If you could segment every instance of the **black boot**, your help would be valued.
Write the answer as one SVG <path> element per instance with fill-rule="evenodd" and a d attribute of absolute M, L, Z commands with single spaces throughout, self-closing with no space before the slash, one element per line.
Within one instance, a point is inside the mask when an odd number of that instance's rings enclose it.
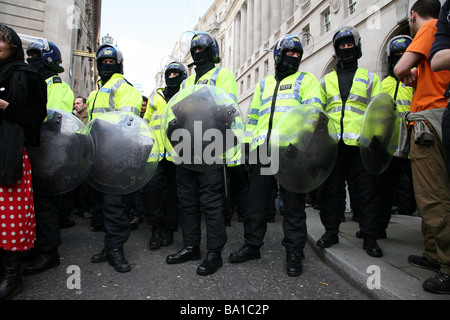
<path fill-rule="evenodd" d="M 94 263 L 100 263 L 108 261 L 109 257 L 109 252 L 107 247 L 105 246 L 101 252 L 91 257 L 91 262 Z"/>
<path fill-rule="evenodd" d="M 193 260 L 197 260 L 201 259 L 201 255 L 199 246 L 184 246 L 180 251 L 172 255 L 167 256 L 166 261 L 169 264 L 174 264 L 183 263 L 187 261 Z"/>
<path fill-rule="evenodd" d="M 154 250 L 160 247 L 163 237 L 163 229 L 159 226 L 153 226 L 152 230 L 152 234 L 150 239 L 149 242 L 149 249 Z"/>
<path fill-rule="evenodd" d="M 257 259 L 261 258 L 261 255 L 259 247 L 250 246 L 245 244 L 241 249 L 235 252 L 230 254 L 229 259 L 230 262 L 235 263 L 240 263 L 255 259 Z"/>
<path fill-rule="evenodd" d="M 366 250 L 367 254 L 373 257 L 382 257 L 383 255 L 381 248 L 378 245 L 375 238 L 365 238 L 363 244 L 363 249 Z"/>
<path fill-rule="evenodd" d="M 212 252 L 208 251 L 205 259 L 201 265 L 197 268 L 197 274 L 200 275 L 209 275 L 214 273 L 221 267 L 223 263 L 221 255 L 221 252 Z"/>
<path fill-rule="evenodd" d="M 7 300 L 11 299 L 22 291 L 22 252 L 2 250 L 1 249 L 3 258 L 1 267 L 0 288 L 0 300 Z"/>
<path fill-rule="evenodd" d="M 334 244 L 340 243 L 339 242 L 339 237 L 337 234 L 333 234 L 328 232 L 326 232 L 316 243 L 318 247 L 322 248 L 326 248 L 330 247 Z"/>
<path fill-rule="evenodd" d="M 41 253 L 30 263 L 23 267 L 23 275 L 27 276 L 37 274 L 45 271 L 52 268 L 59 266 L 60 262 L 60 258 L 57 249 L 49 252 Z"/>
<path fill-rule="evenodd" d="M 109 249 L 108 254 L 108 260 L 110 265 L 114 267 L 115 270 L 122 273 L 131 271 L 131 266 L 125 258 L 124 253 L 122 248 L 116 248 L 114 249 Z"/>
<path fill-rule="evenodd" d="M 161 243 L 161 246 L 169 246 L 173 244 L 173 234 L 174 232 L 170 230 L 166 230 L 164 233 Z"/>
<path fill-rule="evenodd" d="M 286 271 L 287 275 L 293 277 L 300 276 L 303 270 L 302 261 L 301 257 L 293 253 L 287 253 L 286 260 Z"/>

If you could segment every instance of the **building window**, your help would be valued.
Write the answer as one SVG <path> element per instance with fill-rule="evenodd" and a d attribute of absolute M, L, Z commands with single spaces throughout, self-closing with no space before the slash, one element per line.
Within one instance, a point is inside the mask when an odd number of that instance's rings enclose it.
<path fill-rule="evenodd" d="M 311 41 L 310 27 L 308 23 L 302 30 L 303 35 L 301 41 L 304 43 L 301 43 L 305 46 L 309 46 Z"/>
<path fill-rule="evenodd" d="M 354 0 L 348 0 L 349 8 L 349 14 L 352 14 L 356 12 L 356 2 L 358 1 Z"/>
<path fill-rule="evenodd" d="M 266 60 L 264 62 L 264 76 L 267 76 L 269 73 L 269 62 L 270 61 Z"/>
<path fill-rule="evenodd" d="M 323 11 L 321 15 L 322 17 L 322 34 L 326 33 L 326 32 L 330 31 L 331 27 L 330 16 L 330 9 L 329 7 L 324 11 Z"/>
<path fill-rule="evenodd" d="M 248 74 L 247 79 L 247 90 L 250 89 L 252 83 L 251 82 L 251 74 Z"/>
<path fill-rule="evenodd" d="M 256 84 L 259 80 L 259 68 L 256 68 L 255 71 L 255 82 Z"/>

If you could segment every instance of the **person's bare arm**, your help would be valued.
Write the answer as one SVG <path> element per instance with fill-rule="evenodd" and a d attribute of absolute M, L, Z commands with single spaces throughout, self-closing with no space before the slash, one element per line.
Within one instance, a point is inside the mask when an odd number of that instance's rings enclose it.
<path fill-rule="evenodd" d="M 443 70 L 450 70 L 450 49 L 445 49 L 439 51 L 435 53 L 431 60 L 431 67 L 434 72 L 440 71 Z"/>
<path fill-rule="evenodd" d="M 395 66 L 394 71 L 398 78 L 407 86 L 416 87 L 417 79 L 417 70 L 412 68 L 424 57 L 421 53 L 413 52 L 405 52 L 402 57 Z"/>

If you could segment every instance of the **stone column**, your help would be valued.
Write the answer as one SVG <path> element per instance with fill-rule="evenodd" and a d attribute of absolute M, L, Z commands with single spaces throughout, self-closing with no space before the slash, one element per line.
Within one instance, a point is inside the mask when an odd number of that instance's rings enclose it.
<path fill-rule="evenodd" d="M 235 18 L 234 23 L 234 57 L 234 70 L 237 71 L 240 65 L 240 47 L 241 17 L 240 13 L 239 11 Z"/>
<path fill-rule="evenodd" d="M 271 1 L 267 0 L 263 0 L 262 3 L 262 43 L 264 44 L 269 38 L 271 33 L 270 12 L 270 5 Z"/>
<path fill-rule="evenodd" d="M 240 34 L 241 38 L 240 45 L 240 65 L 244 65 L 247 58 L 247 7 L 245 2 L 241 8 L 241 30 Z"/>
<path fill-rule="evenodd" d="M 255 31 L 254 16 L 254 0 L 247 0 L 247 56 L 251 56 L 254 52 L 254 35 Z"/>
<path fill-rule="evenodd" d="M 282 1 L 276 0 L 275 1 L 271 1 L 272 3 L 272 11 L 271 9 L 272 17 L 271 21 L 272 23 L 272 33 L 276 32 L 281 25 L 282 19 L 282 13 L 281 8 Z"/>
<path fill-rule="evenodd" d="M 262 42 L 262 32 L 261 34 L 262 26 L 262 0 L 254 0 L 254 29 L 253 27 L 254 33 L 254 49 L 255 51 L 261 46 Z M 268 0 L 263 0 L 266 1 Z"/>

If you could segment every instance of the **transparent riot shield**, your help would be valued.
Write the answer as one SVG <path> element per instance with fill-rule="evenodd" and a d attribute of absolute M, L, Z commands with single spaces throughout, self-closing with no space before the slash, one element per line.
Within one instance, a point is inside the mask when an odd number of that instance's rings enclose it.
<path fill-rule="evenodd" d="M 297 193 L 306 193 L 315 189 L 323 183 L 329 176 L 334 166 L 337 156 L 338 141 L 335 126 L 322 109 L 312 105 L 298 105 L 287 112 L 281 117 L 273 128 L 269 144 L 271 170 L 279 182 L 282 187 L 289 191 Z"/>
<path fill-rule="evenodd" d="M 89 174 L 93 163 L 94 153 L 93 140 L 86 126 L 75 116 L 65 111 L 53 109 L 48 109 L 46 118 L 41 126 L 40 135 L 40 147 L 28 147 L 32 168 L 33 189 L 35 193 L 45 195 L 59 195 L 73 190 L 83 182 Z"/>
<path fill-rule="evenodd" d="M 397 146 L 399 126 L 397 119 L 397 112 L 394 100 L 389 94 L 384 93 L 380 93 L 372 99 L 367 108 L 361 125 L 360 142 L 360 153 L 363 166 L 370 174 L 378 175 L 386 170 L 390 163 Z"/>
<path fill-rule="evenodd" d="M 244 136 L 244 120 L 240 109 L 232 96 L 223 90 L 215 86 L 205 85 L 195 85 L 186 88 L 177 93 L 170 101 L 166 107 L 162 120 L 163 143 L 175 163 L 196 171 L 204 171 L 217 169 L 232 161 L 240 150 Z"/>
<path fill-rule="evenodd" d="M 158 144 L 155 133 L 145 121 L 132 113 L 126 112 L 116 111 L 102 114 L 91 121 L 87 125 L 93 140 L 95 152 L 95 159 L 87 181 L 91 186 L 100 191 L 107 194 L 127 194 L 138 190 L 144 186 L 150 179 L 156 170 L 158 164 L 159 158 Z"/>

